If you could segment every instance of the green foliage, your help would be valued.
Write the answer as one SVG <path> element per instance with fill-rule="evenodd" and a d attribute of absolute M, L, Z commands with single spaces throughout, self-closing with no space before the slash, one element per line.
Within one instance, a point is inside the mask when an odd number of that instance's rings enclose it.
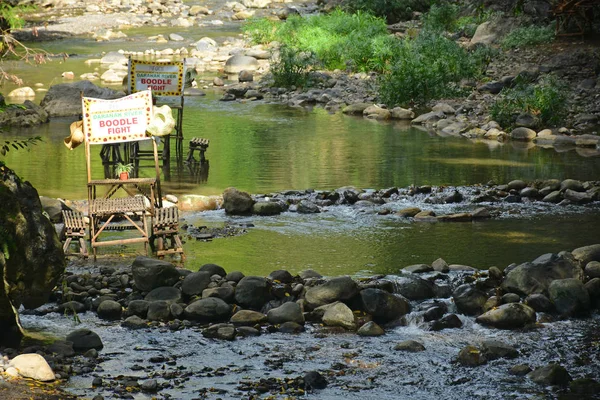
<path fill-rule="evenodd" d="M 13 6 L 4 1 L 0 2 L 0 33 L 4 31 L 8 31 L 15 28 L 20 28 L 24 25 L 24 21 L 20 15 L 23 12 L 31 11 L 35 9 L 35 7 L 30 5 L 17 5 Z"/>
<path fill-rule="evenodd" d="M 282 24 L 282 22 L 272 20 L 265 18 L 253 18 L 243 23 L 242 29 L 246 35 L 248 35 L 251 41 L 256 44 L 267 44 L 275 40 L 276 40 L 276 33 L 278 29 Z"/>
<path fill-rule="evenodd" d="M 435 31 L 442 31 L 454 32 L 456 27 L 458 16 L 459 8 L 458 6 L 447 2 L 444 2 L 439 5 L 437 4 L 432 5 L 428 13 L 425 14 L 423 18 L 424 25 L 424 29 Z"/>
<path fill-rule="evenodd" d="M 42 141 L 42 138 L 39 136 L 33 137 L 26 139 L 20 140 L 14 139 L 16 140 L 10 140 L 4 141 L 4 144 L 0 144 L 0 155 L 6 155 L 12 148 L 16 150 L 23 149 L 27 148 L 28 146 L 37 144 L 37 143 Z"/>
<path fill-rule="evenodd" d="M 283 45 L 280 49 L 280 57 L 278 61 L 271 66 L 271 71 L 274 81 L 274 86 L 279 87 L 304 87 L 308 85 L 309 75 L 310 70 L 317 62 L 313 53 L 300 51 L 295 48 Z"/>
<path fill-rule="evenodd" d="M 423 12 L 428 10 L 431 4 L 431 0 L 344 0 L 341 7 L 348 12 L 365 12 L 381 18 L 385 18 L 388 23 L 394 23 L 400 21 L 411 19 L 414 11 Z"/>
<path fill-rule="evenodd" d="M 553 75 L 548 75 L 540 79 L 538 83 L 532 84 L 522 80 L 517 79 L 513 87 L 508 89 L 503 89 L 499 96 L 491 108 L 491 115 L 493 119 L 506 129 L 510 129 L 514 127 L 514 123 L 518 115 L 525 112 L 533 114 L 539 118 L 540 124 L 553 126 L 559 124 L 564 118 L 566 114 L 566 107 L 567 93 L 565 84 Z"/>
<path fill-rule="evenodd" d="M 546 27 L 532 25 L 517 28 L 512 31 L 503 39 L 501 44 L 503 48 L 508 49 L 527 46 L 531 46 L 550 42 L 554 40 L 555 36 L 555 29 L 551 26 L 544 26 Z"/>
<path fill-rule="evenodd" d="M 439 33 L 423 31 L 416 39 L 404 39 L 399 47 L 389 73 L 384 74 L 380 79 L 380 96 L 383 102 L 389 106 L 399 105 L 422 104 L 432 99 L 453 96 L 460 93 L 458 83 L 461 79 L 475 77 L 482 71 L 482 66 L 491 55 L 483 49 L 479 52 L 470 53 L 453 41 L 446 38 Z"/>

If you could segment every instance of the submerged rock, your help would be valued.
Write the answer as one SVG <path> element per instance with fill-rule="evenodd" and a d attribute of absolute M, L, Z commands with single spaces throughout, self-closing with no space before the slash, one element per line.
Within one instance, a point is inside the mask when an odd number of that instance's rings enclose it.
<path fill-rule="evenodd" d="M 526 376 L 536 383 L 543 385 L 548 385 L 567 386 L 572 379 L 570 375 L 566 369 L 560 365 L 552 363 L 545 366 L 536 369 L 528 374 Z"/>
<path fill-rule="evenodd" d="M 502 329 L 510 329 L 521 328 L 536 321 L 536 312 L 530 307 L 520 303 L 511 303 L 509 304 L 505 304 L 496 309 L 491 310 L 483 314 L 476 318 L 476 322 L 484 325 L 488 325 Z"/>

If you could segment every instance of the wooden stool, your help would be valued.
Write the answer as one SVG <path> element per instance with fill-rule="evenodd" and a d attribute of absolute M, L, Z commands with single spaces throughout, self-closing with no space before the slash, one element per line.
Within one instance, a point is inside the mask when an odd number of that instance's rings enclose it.
<path fill-rule="evenodd" d="M 183 261 L 185 258 L 182 243 L 178 233 L 178 225 L 179 219 L 177 207 L 168 207 L 164 208 L 156 208 L 153 223 L 153 238 L 157 240 L 156 247 L 156 255 L 160 258 L 167 254 L 171 254 L 180 253 Z M 170 246 L 165 249 L 166 240 L 170 239 Z"/>
<path fill-rule="evenodd" d="M 73 255 L 77 255 L 86 258 L 89 256 L 85 239 L 85 224 L 83 219 L 83 215 L 81 212 L 70 210 L 63 210 L 62 213 L 63 219 L 65 226 L 65 231 L 66 239 L 63 248 L 63 250 L 66 256 Z M 78 239 L 80 247 L 79 254 L 73 254 L 69 253 L 69 247 L 73 239 Z"/>
<path fill-rule="evenodd" d="M 186 161 L 189 162 L 194 162 L 196 161 L 193 156 L 194 150 L 198 150 L 200 154 L 200 162 L 205 162 L 205 152 L 209 145 L 209 140 L 207 139 L 194 137 L 190 140 L 189 145 L 189 152 Z"/>

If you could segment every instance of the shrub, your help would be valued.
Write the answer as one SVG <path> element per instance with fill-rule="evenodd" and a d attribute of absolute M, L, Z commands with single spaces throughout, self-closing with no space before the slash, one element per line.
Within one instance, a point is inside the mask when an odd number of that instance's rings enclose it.
<path fill-rule="evenodd" d="M 554 28 L 550 26 L 543 27 L 539 26 L 527 26 L 514 29 L 502 40 L 501 44 L 503 48 L 507 49 L 541 44 L 550 42 L 554 40 L 555 34 Z"/>
<path fill-rule="evenodd" d="M 415 39 L 404 39 L 399 46 L 389 72 L 381 76 L 379 93 L 382 101 L 389 106 L 416 104 L 423 104 L 432 99 L 453 96 L 460 93 L 458 83 L 461 79 L 477 76 L 481 71 L 481 66 L 489 55 L 483 52 L 477 53 L 469 53 L 453 41 L 448 39 L 437 33 L 424 31 Z"/>
<path fill-rule="evenodd" d="M 248 20 L 243 24 L 242 29 L 249 37 L 252 42 L 256 44 L 267 44 L 277 39 L 276 36 L 277 29 L 281 26 L 281 22 L 272 20 L 265 18 L 253 18 Z"/>
<path fill-rule="evenodd" d="M 423 12 L 428 10 L 431 4 L 431 0 L 343 0 L 342 5 L 343 9 L 350 12 L 355 12 L 359 11 L 368 13 L 378 17 L 386 19 L 387 23 L 391 24 L 400 21 L 411 19 L 414 11 Z"/>
<path fill-rule="evenodd" d="M 517 116 L 522 113 L 526 112 L 537 116 L 541 124 L 553 126 L 558 124 L 565 118 L 567 109 L 566 105 L 567 93 L 565 84 L 553 75 L 547 75 L 540 79 L 538 83 L 533 84 L 520 80 L 517 81 L 512 88 L 504 89 L 502 91 L 491 108 L 491 117 L 506 129 L 512 129 Z"/>
<path fill-rule="evenodd" d="M 280 53 L 279 60 L 271 66 L 271 72 L 274 82 L 274 86 L 279 87 L 307 87 L 310 70 L 317 62 L 313 54 L 309 52 L 303 52 L 291 47 L 283 45 L 280 49 Z"/>
<path fill-rule="evenodd" d="M 423 19 L 424 25 L 424 29 L 438 31 L 443 31 L 454 32 L 456 27 L 459 9 L 458 6 L 444 2 L 440 5 L 436 4 L 432 5 L 428 13 L 424 15 Z"/>

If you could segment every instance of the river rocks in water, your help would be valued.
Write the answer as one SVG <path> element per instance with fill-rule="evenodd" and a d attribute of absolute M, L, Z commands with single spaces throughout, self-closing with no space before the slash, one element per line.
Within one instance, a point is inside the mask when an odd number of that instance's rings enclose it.
<path fill-rule="evenodd" d="M 117 302 L 113 300 L 105 300 L 100 303 L 97 309 L 97 313 L 100 318 L 110 320 L 117 320 L 121 318 L 122 313 L 122 309 L 121 305 Z"/>
<path fill-rule="evenodd" d="M 135 315 L 133 315 L 128 317 L 123 321 L 121 325 L 126 328 L 133 329 L 140 329 L 145 328 L 148 326 L 145 320 Z"/>
<path fill-rule="evenodd" d="M 45 123 L 49 122 L 49 114 L 41 107 L 29 100 L 27 100 L 21 105 L 11 105 L 5 106 L 0 113 L 0 126 L 7 126 L 30 127 L 36 126 Z"/>
<path fill-rule="evenodd" d="M 234 302 L 235 292 L 234 287 L 225 286 L 220 287 L 210 288 L 203 290 L 201 298 L 215 297 L 219 298 L 223 300 L 228 303 Z"/>
<path fill-rule="evenodd" d="M 261 216 L 266 216 L 277 215 L 284 211 L 284 208 L 281 203 L 277 202 L 264 201 L 260 201 L 253 204 L 252 209 L 252 213 Z"/>
<path fill-rule="evenodd" d="M 420 352 L 425 350 L 425 347 L 420 343 L 416 341 L 412 340 L 407 340 L 396 344 L 393 349 L 397 351 L 412 352 Z"/>
<path fill-rule="evenodd" d="M 236 215 L 243 215 L 248 214 L 251 212 L 253 205 L 255 201 L 252 198 L 248 193 L 239 191 L 235 188 L 227 188 L 223 194 L 223 207 L 227 214 Z"/>
<path fill-rule="evenodd" d="M 406 120 L 410 120 L 414 119 L 415 115 L 413 111 L 410 109 L 405 109 L 400 107 L 396 107 L 391 110 L 391 116 L 393 119 Z"/>
<path fill-rule="evenodd" d="M 271 299 L 270 289 L 272 284 L 265 278 L 256 276 L 246 276 L 237 285 L 235 291 L 235 299 L 236 303 L 243 307 L 258 310 Z"/>
<path fill-rule="evenodd" d="M 510 368 L 509 373 L 509 374 L 517 376 L 524 376 L 533 370 L 527 365 L 525 364 L 519 364 Z"/>
<path fill-rule="evenodd" d="M 426 309 L 423 314 L 423 318 L 425 322 L 434 321 L 432 320 L 437 320 L 443 317 L 448 310 L 448 308 L 445 303 L 440 302 L 436 302 L 434 305 Z"/>
<path fill-rule="evenodd" d="M 182 196 L 179 198 L 178 207 L 181 211 L 204 211 L 215 210 L 219 208 L 219 204 L 220 200 L 215 196 L 207 196 L 187 194 Z"/>
<path fill-rule="evenodd" d="M 227 281 L 229 281 L 237 283 L 246 276 L 241 272 L 239 271 L 233 271 L 229 273 L 223 278 Z"/>
<path fill-rule="evenodd" d="M 44 357 L 39 354 L 30 353 L 32 354 L 22 354 L 17 356 L 10 361 L 8 365 L 14 368 L 18 371 L 19 375 L 25 378 L 30 378 L 38 381 L 45 382 L 54 381 L 56 378 L 52 369 Z"/>
<path fill-rule="evenodd" d="M 414 265 L 408 266 L 403 268 L 403 271 L 413 273 L 422 273 L 429 272 L 433 271 L 433 267 L 429 265 L 425 264 L 416 264 Z"/>
<path fill-rule="evenodd" d="M 210 326 L 202 331 L 202 335 L 209 338 L 214 338 L 224 340 L 234 340 L 237 334 L 236 328 L 231 324 L 220 323 L 222 324 L 215 324 Z"/>
<path fill-rule="evenodd" d="M 487 325 L 502 329 L 512 329 L 521 328 L 536 321 L 536 312 L 530 307 L 520 303 L 512 303 L 508 304 L 505 304 L 496 309 L 493 309 L 483 314 L 476 318 L 476 322 L 485 325 Z"/>
<path fill-rule="evenodd" d="M 304 280 L 313 279 L 319 279 L 323 277 L 320 273 L 311 269 L 299 271 L 298 276 Z"/>
<path fill-rule="evenodd" d="M 413 217 L 422 211 L 420 208 L 416 207 L 408 207 L 410 208 L 405 208 L 398 211 L 396 214 L 397 215 L 401 217 Z"/>
<path fill-rule="evenodd" d="M 128 304 L 126 314 L 128 316 L 137 316 L 142 318 L 146 318 L 147 312 L 148 312 L 149 302 L 144 300 L 133 300 Z"/>
<path fill-rule="evenodd" d="M 206 322 L 216 322 L 224 320 L 229 317 L 231 310 L 231 306 L 222 300 L 217 298 L 212 297 L 209 298 L 197 300 L 187 306 L 184 311 L 184 314 L 186 318 L 193 321 Z"/>
<path fill-rule="evenodd" d="M 410 300 L 422 300 L 434 297 L 435 295 L 434 284 L 427 280 L 421 278 L 415 275 L 407 274 L 402 274 L 394 278 L 396 292 Z"/>
<path fill-rule="evenodd" d="M 181 290 L 185 296 L 191 297 L 201 295 L 211 282 L 211 278 L 212 274 L 208 271 L 199 271 L 188 275 L 184 279 L 181 286 Z"/>
<path fill-rule="evenodd" d="M 299 304 L 294 302 L 288 302 L 283 304 L 279 307 L 274 308 L 268 311 L 267 315 L 267 319 L 269 323 L 276 325 L 277 324 L 282 324 L 286 322 L 294 322 L 303 325 L 305 320 L 302 310 Z"/>
<path fill-rule="evenodd" d="M 317 371 L 310 371 L 304 375 L 304 380 L 305 388 L 308 390 L 321 390 L 326 388 L 328 384 L 327 379 Z"/>
<path fill-rule="evenodd" d="M 598 395 L 600 395 L 600 384 L 597 380 L 590 378 L 579 378 L 574 380 L 570 382 L 569 387 L 571 394 L 583 396 L 589 396 L 592 398 L 598 398 Z"/>
<path fill-rule="evenodd" d="M 452 296 L 458 310 L 460 312 L 467 315 L 480 315 L 487 300 L 487 295 L 483 292 L 472 285 L 465 284 L 460 286 L 453 292 Z"/>
<path fill-rule="evenodd" d="M 88 81 L 81 81 L 73 83 L 68 83 L 51 86 L 39 105 L 52 117 L 57 117 L 76 116 L 81 114 L 81 96 L 103 99 L 116 99 L 124 96 L 123 92 L 114 90 L 109 88 L 101 88 Z"/>
<path fill-rule="evenodd" d="M 380 336 L 385 334 L 385 332 L 378 324 L 373 321 L 370 321 L 360 327 L 357 332 L 358 335 L 367 337 L 374 336 Z"/>
<path fill-rule="evenodd" d="M 503 295 L 501 299 L 503 305 L 504 304 L 515 303 L 519 303 L 520 301 L 520 297 L 518 294 L 514 293 L 507 293 Z"/>
<path fill-rule="evenodd" d="M 524 304 L 525 304 L 532 308 L 537 312 L 547 312 L 545 313 L 551 312 L 555 309 L 551 301 L 545 295 L 541 294 L 533 294 L 525 297 Z"/>
<path fill-rule="evenodd" d="M 487 359 L 483 354 L 476 346 L 469 345 L 460 350 L 457 360 L 461 365 L 469 367 L 473 367 L 483 365 L 487 363 Z"/>
<path fill-rule="evenodd" d="M 230 322 L 237 326 L 252 326 L 263 323 L 268 320 L 265 314 L 256 311 L 248 310 L 240 310 L 231 317 Z"/>
<path fill-rule="evenodd" d="M 531 262 L 524 263 L 516 267 L 506 274 L 502 287 L 507 292 L 512 292 L 524 295 L 529 295 L 535 293 L 546 293 L 550 284 L 553 280 L 571 278 L 582 279 L 582 270 L 575 262 L 573 258 L 565 254 L 546 254 Z"/>
<path fill-rule="evenodd" d="M 227 60 L 224 68 L 224 72 L 228 74 L 237 74 L 243 70 L 254 71 L 259 68 L 259 64 L 257 60 L 253 57 L 246 56 L 242 55 L 234 55 Z"/>
<path fill-rule="evenodd" d="M 220 277 L 224 277 L 227 275 L 226 270 L 222 267 L 216 264 L 214 264 L 208 263 L 210 264 L 205 264 L 200 267 L 198 271 L 199 272 L 208 272 L 211 276 L 215 275 L 219 275 Z"/>
<path fill-rule="evenodd" d="M 548 386 L 552 385 L 561 386 L 567 386 L 572 379 L 570 375 L 567 370 L 563 367 L 557 364 L 552 363 L 545 366 L 536 369 L 528 374 L 527 373 L 527 377 L 533 381 L 539 384 Z"/>
<path fill-rule="evenodd" d="M 358 286 L 354 280 L 347 276 L 340 277 L 334 278 L 321 285 L 312 287 L 307 290 L 305 297 L 306 301 L 310 307 L 314 308 L 339 301 L 349 300 L 360 292 Z"/>
<path fill-rule="evenodd" d="M 500 358 L 505 358 L 509 359 L 516 358 L 519 354 L 517 350 L 513 347 L 507 344 L 494 340 L 486 340 L 481 343 L 481 349 L 483 353 L 487 360 L 494 360 Z"/>
<path fill-rule="evenodd" d="M 373 319 L 378 322 L 385 323 L 396 320 L 410 312 L 411 307 L 409 302 L 404 298 L 400 296 L 380 289 L 371 288 L 369 289 L 365 289 L 360 292 L 360 295 L 364 311 L 373 316 Z"/>
<path fill-rule="evenodd" d="M 550 285 L 548 290 L 550 300 L 559 314 L 564 317 L 569 317 L 586 313 L 590 310 L 590 300 L 589 295 L 582 282 L 578 279 L 561 279 L 559 280 L 554 280 Z"/>
<path fill-rule="evenodd" d="M 293 280 L 293 276 L 288 271 L 284 270 L 275 270 L 277 271 L 273 271 L 269 274 L 269 278 L 270 278 L 274 281 L 278 281 L 285 284 L 287 283 L 291 283 Z"/>
<path fill-rule="evenodd" d="M 156 301 L 164 301 L 168 303 L 176 303 L 182 301 L 182 294 L 180 290 L 174 287 L 169 286 L 165 287 L 159 287 L 154 289 L 147 294 L 144 299 L 149 302 Z"/>
<path fill-rule="evenodd" d="M 531 141 L 536 137 L 537 133 L 537 132 L 531 129 L 524 127 L 519 127 L 511 131 L 509 135 L 511 139 L 519 141 Z"/>
<path fill-rule="evenodd" d="M 431 265 L 434 271 L 445 273 L 449 272 L 449 267 L 446 261 L 441 258 L 437 258 Z"/>
<path fill-rule="evenodd" d="M 429 327 L 429 330 L 434 331 L 439 331 L 445 329 L 449 329 L 460 328 L 463 324 L 459 317 L 455 314 L 449 314 L 437 320 L 432 322 Z"/>
<path fill-rule="evenodd" d="M 87 308 L 86 307 L 83 303 L 75 301 L 69 301 L 59 305 L 59 311 L 63 312 L 67 314 L 76 314 L 80 313 L 85 312 Z"/>
<path fill-rule="evenodd" d="M 73 343 L 73 349 L 77 352 L 83 353 L 91 349 L 101 350 L 103 346 L 102 342 L 99 336 L 94 332 L 84 328 L 83 329 L 79 329 L 72 332 L 66 337 L 66 341 Z"/>
<path fill-rule="evenodd" d="M 155 288 L 163 286 L 172 286 L 180 280 L 181 275 L 174 265 L 165 261 L 159 260 L 152 258 L 139 256 L 133 261 L 132 268 L 133 278 L 136 286 L 139 290 L 146 291 L 150 291 Z"/>
<path fill-rule="evenodd" d="M 590 278 L 600 278 L 600 262 L 598 261 L 590 261 L 585 267 L 585 274 Z"/>
<path fill-rule="evenodd" d="M 371 104 L 367 103 L 355 103 L 347 106 L 342 109 L 342 113 L 346 114 L 355 115 L 362 115 L 364 111 L 367 107 L 371 106 Z"/>
<path fill-rule="evenodd" d="M 338 326 L 348 330 L 356 330 L 356 324 L 354 315 L 352 311 L 348 306 L 341 302 L 337 302 L 328 307 L 323 316 L 322 320 L 325 325 L 334 327 Z"/>
<path fill-rule="evenodd" d="M 303 214 L 307 214 L 320 213 L 320 209 L 319 208 L 314 202 L 307 200 L 302 200 L 297 204 L 296 211 L 299 213 Z"/>
<path fill-rule="evenodd" d="M 170 306 L 168 302 L 164 301 L 156 300 L 158 301 L 153 301 L 149 302 L 149 305 L 147 315 L 147 319 L 151 321 L 161 321 L 165 322 L 170 320 L 172 316 L 170 310 Z"/>
<path fill-rule="evenodd" d="M 591 245 L 578 248 L 572 251 L 571 255 L 572 254 L 576 261 L 577 261 L 583 266 L 587 265 L 590 261 L 600 261 L 600 244 L 594 244 L 596 245 Z"/>

